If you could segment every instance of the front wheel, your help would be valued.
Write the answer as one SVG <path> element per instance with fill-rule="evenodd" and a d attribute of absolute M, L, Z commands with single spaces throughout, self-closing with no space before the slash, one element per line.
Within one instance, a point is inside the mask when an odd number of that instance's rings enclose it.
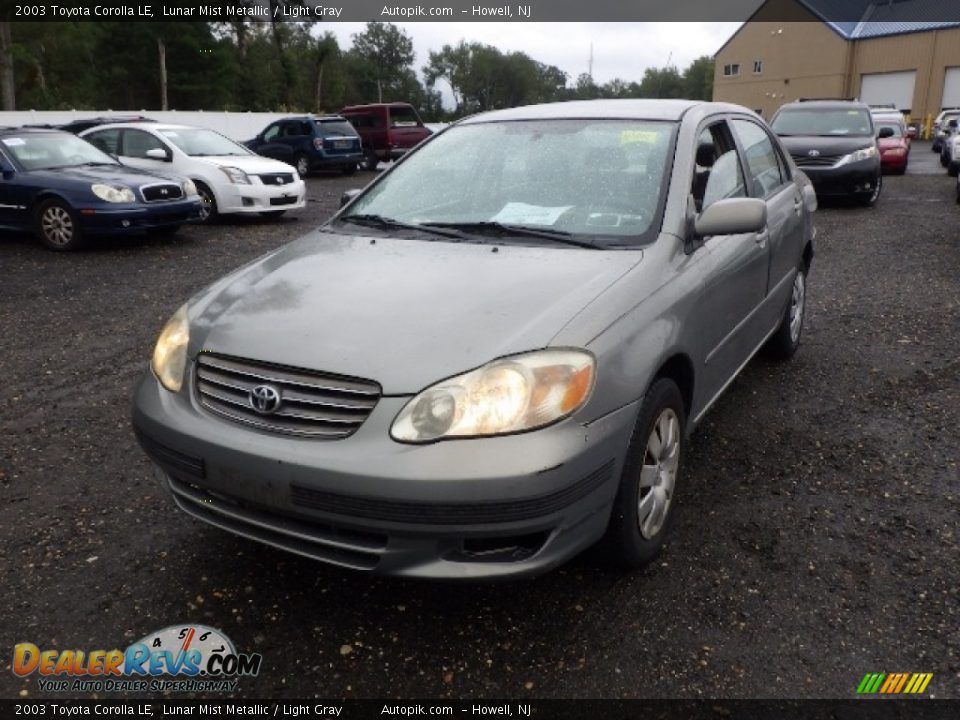
<path fill-rule="evenodd" d="M 947 169 L 948 175 L 952 177 L 958 177 L 958 174 L 960 174 L 960 163 L 949 163 Z"/>
<path fill-rule="evenodd" d="M 305 178 L 309 175 L 310 165 L 309 158 L 303 154 L 298 154 L 295 159 L 295 167 L 298 174 L 301 178 Z"/>
<path fill-rule="evenodd" d="M 61 200 L 57 199 L 52 199 L 44 202 L 38 207 L 35 218 L 35 231 L 40 240 L 51 250 L 60 251 L 72 251 L 81 247 L 84 239 L 78 223 L 76 214 L 71 207 Z"/>
<path fill-rule="evenodd" d="M 791 296 L 780 325 L 767 344 L 767 349 L 772 356 L 781 360 L 787 360 L 795 354 L 800 344 L 805 316 L 806 302 L 806 269 L 800 268 L 796 273 L 791 292 Z"/>
<path fill-rule="evenodd" d="M 861 205 L 868 207 L 874 206 L 878 200 L 880 196 L 882 188 L 882 175 L 876 178 L 876 183 L 873 191 L 867 194 L 863 194 L 860 198 Z"/>
<path fill-rule="evenodd" d="M 356 173 L 357 169 L 357 163 L 350 163 L 342 166 L 342 171 L 344 175 L 350 176 Z"/>
<path fill-rule="evenodd" d="M 201 201 L 200 213 L 197 221 L 202 224 L 211 224 L 218 218 L 218 211 L 216 199 L 213 193 L 208 186 L 200 182 L 195 182 L 198 194 Z"/>
<path fill-rule="evenodd" d="M 671 379 L 661 378 L 654 382 L 644 397 L 630 443 L 610 521 L 603 543 L 604 558 L 626 568 L 640 568 L 652 562 L 662 550 L 672 521 L 677 481 L 681 474 L 685 439 L 685 411 L 682 396 L 676 384 Z"/>

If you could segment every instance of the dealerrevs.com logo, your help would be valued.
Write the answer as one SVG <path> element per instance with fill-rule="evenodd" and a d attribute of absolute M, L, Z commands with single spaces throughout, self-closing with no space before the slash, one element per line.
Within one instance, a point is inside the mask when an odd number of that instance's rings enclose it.
<path fill-rule="evenodd" d="M 186 624 L 171 626 L 146 636 L 123 650 L 40 649 L 37 645 L 27 642 L 15 644 L 12 671 L 21 678 L 38 673 L 38 690 L 50 692 L 69 691 L 92 692 L 110 691 L 131 692 L 160 691 L 232 691 L 237 689 L 240 677 L 254 677 L 260 672 L 262 655 L 238 653 L 230 639 L 221 631 L 207 626 Z"/>

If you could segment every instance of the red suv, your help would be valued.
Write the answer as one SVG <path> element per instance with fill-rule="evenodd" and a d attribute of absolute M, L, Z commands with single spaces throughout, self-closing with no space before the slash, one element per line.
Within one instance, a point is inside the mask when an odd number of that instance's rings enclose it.
<path fill-rule="evenodd" d="M 351 123 L 361 137 L 365 155 L 364 167 L 369 170 L 375 170 L 379 162 L 398 159 L 422 140 L 431 134 L 431 130 L 425 127 L 416 110 L 410 104 L 398 102 L 390 103 L 349 106 L 341 109 L 339 113 Z"/>

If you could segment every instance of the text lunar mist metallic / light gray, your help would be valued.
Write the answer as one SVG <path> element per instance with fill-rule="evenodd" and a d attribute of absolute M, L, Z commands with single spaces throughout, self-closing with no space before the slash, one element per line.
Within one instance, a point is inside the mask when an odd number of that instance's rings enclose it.
<path fill-rule="evenodd" d="M 234 272 L 189 300 L 164 327 L 133 403 L 135 432 L 180 509 L 221 529 L 335 565 L 384 574 L 445 578 L 496 578 L 542 573 L 599 542 L 599 556 L 632 568 L 648 563 L 659 553 L 670 528 L 690 430 L 760 347 L 788 359 L 800 344 L 813 244 L 814 192 L 761 119 L 742 107 L 715 103 L 631 100 L 562 103 L 491 112 L 462 121 L 433 136 L 353 199 L 325 226 Z"/>

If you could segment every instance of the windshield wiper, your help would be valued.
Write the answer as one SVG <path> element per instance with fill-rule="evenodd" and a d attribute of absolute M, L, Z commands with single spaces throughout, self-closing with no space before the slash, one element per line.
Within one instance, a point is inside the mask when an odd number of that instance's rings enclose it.
<path fill-rule="evenodd" d="M 385 229 L 401 229 L 418 231 L 457 240 L 465 239 L 463 233 L 452 230 L 446 230 L 428 225 L 402 222 L 394 219 L 375 214 L 356 214 L 338 218 L 339 222 L 355 224 L 363 226 Z"/>
<path fill-rule="evenodd" d="M 537 228 L 524 225 L 507 224 L 493 221 L 480 221 L 476 222 L 438 222 L 424 223 L 426 227 L 448 228 L 470 232 L 491 232 L 501 236 L 516 236 L 545 238 L 560 243 L 583 248 L 600 249 L 597 245 L 590 241 L 578 239 L 570 232 L 549 228 Z"/>

